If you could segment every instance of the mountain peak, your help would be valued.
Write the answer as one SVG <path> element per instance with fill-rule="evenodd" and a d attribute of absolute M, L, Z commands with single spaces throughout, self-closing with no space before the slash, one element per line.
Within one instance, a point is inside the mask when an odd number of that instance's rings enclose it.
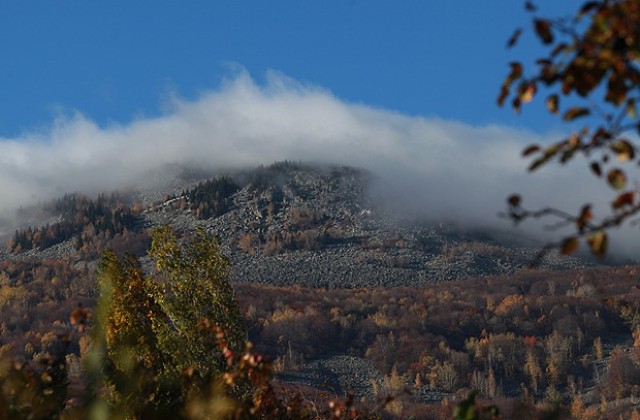
<path fill-rule="evenodd" d="M 384 197 L 374 196 L 371 188 L 376 176 L 365 170 L 351 167 L 286 161 L 250 169 L 227 171 L 222 175 L 205 177 L 211 173 L 199 170 L 183 171 L 171 190 L 161 193 L 137 195 L 138 202 L 120 193 L 94 200 L 79 195 L 69 195 L 47 208 L 56 210 L 55 222 L 40 227 L 34 226 L 19 232 L 9 241 L 9 249 L 19 258 L 45 256 L 50 258 L 61 252 L 75 253 L 75 259 L 96 259 L 103 247 L 115 247 L 127 252 L 127 246 L 134 246 L 137 253 L 142 255 L 149 228 L 167 223 L 183 234 L 201 226 L 218 236 L 233 264 L 233 280 L 243 282 L 281 285 L 298 284 L 320 287 L 416 286 L 468 277 L 511 273 L 526 267 L 536 256 L 538 249 L 518 247 L 494 241 L 490 233 L 463 231 L 449 224 L 392 217 L 382 204 Z M 543 263 L 543 269 L 582 268 L 586 264 L 577 259 L 550 255 Z M 164 195 L 160 201 L 147 199 Z"/>

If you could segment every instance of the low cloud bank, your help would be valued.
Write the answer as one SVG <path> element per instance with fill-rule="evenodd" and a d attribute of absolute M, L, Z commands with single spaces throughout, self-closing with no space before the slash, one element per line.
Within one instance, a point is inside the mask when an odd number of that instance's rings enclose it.
<path fill-rule="evenodd" d="M 219 87 L 191 101 L 173 97 L 166 113 L 159 117 L 137 120 L 129 124 L 100 127 L 80 113 L 58 119 L 45 131 L 25 134 L 18 138 L 0 138 L 0 214 L 7 215 L 19 206 L 56 197 L 66 192 L 92 192 L 135 187 L 145 182 L 144 175 L 167 164 L 209 166 L 223 168 L 252 166 L 286 159 L 344 164 L 367 168 L 382 178 L 386 187 L 393 195 L 397 210 L 483 226 L 509 228 L 509 222 L 497 218 L 506 197 L 513 192 L 521 192 L 529 206 L 551 205 L 571 211 L 578 209 L 585 201 L 610 199 L 611 194 L 586 172 L 584 163 L 576 162 L 569 166 L 544 168 L 534 175 L 526 174 L 526 162 L 520 158 L 521 149 L 527 144 L 558 139 L 558 134 L 545 136 L 522 130 L 498 126 L 475 127 L 459 122 L 411 116 L 341 100 L 321 88 L 302 84 L 276 73 L 269 74 L 264 85 L 258 85 L 247 73 L 240 72 Z M 637 241 L 626 240 L 623 245 L 633 252 L 637 251 Z"/>

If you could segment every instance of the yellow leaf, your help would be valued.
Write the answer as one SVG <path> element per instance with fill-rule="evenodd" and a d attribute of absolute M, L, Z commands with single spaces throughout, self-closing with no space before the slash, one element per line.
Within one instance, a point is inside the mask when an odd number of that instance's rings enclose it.
<path fill-rule="evenodd" d="M 556 114 L 558 111 L 559 98 L 557 94 L 554 94 L 547 97 L 546 104 L 547 108 L 552 114 Z"/>
<path fill-rule="evenodd" d="M 608 241 L 607 235 L 604 231 L 600 230 L 589 236 L 588 243 L 593 253 L 597 258 L 602 259 L 606 256 Z"/>
<path fill-rule="evenodd" d="M 614 168 L 609 171 L 607 175 L 607 179 L 610 185 L 615 189 L 622 189 L 626 186 L 627 182 L 627 177 L 623 170 L 616 168 Z"/>
<path fill-rule="evenodd" d="M 588 115 L 590 114 L 590 110 L 588 108 L 574 107 L 566 111 L 564 115 L 563 114 L 563 119 L 566 121 L 571 121 L 577 118 Z"/>
<path fill-rule="evenodd" d="M 618 140 L 611 146 L 611 150 L 616 153 L 617 156 L 620 161 L 623 162 L 634 159 L 635 153 L 633 146 L 626 140 Z"/>

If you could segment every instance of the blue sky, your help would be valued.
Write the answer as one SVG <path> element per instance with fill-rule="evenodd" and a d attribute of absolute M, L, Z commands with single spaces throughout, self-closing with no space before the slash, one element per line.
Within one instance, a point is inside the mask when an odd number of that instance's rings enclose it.
<path fill-rule="evenodd" d="M 504 46 L 513 29 L 530 21 L 521 1 L 505 0 L 480 1 L 370 0 L 270 0 L 180 1 L 170 0 L 104 2 L 35 0 L 26 2 L 10 1 L 0 3 L 0 136 L 9 137 L 50 125 L 57 115 L 78 111 L 99 124 L 122 123 L 163 113 L 166 99 L 173 94 L 194 99 L 204 92 L 215 89 L 240 65 L 260 84 L 268 70 L 275 70 L 304 83 L 322 87 L 345 101 L 397 111 L 403 114 L 445 118 L 476 125 L 495 123 L 541 131 L 557 127 L 555 120 L 547 117 L 540 103 L 529 107 L 520 118 L 495 105 L 495 98 L 509 61 L 536 51 L 531 32 L 516 49 L 509 51 Z M 554 15 L 560 11 L 558 2 L 542 1 L 540 13 Z M 578 2 L 563 2 L 567 11 Z"/>

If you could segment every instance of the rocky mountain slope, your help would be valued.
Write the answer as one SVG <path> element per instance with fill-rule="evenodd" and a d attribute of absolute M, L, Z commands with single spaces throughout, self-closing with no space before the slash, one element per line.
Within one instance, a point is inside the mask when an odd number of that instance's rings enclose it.
<path fill-rule="evenodd" d="M 199 225 L 219 237 L 233 265 L 232 278 L 237 282 L 283 285 L 301 284 L 307 286 L 329 288 L 343 287 L 416 286 L 462 278 L 511 273 L 526 267 L 538 253 L 537 249 L 514 246 L 489 239 L 492 232 L 483 232 L 482 237 L 436 221 L 422 221 L 403 219 L 403 215 L 392 215 L 383 207 L 384 197 L 374 196 L 369 192 L 376 175 L 351 167 L 280 162 L 270 166 L 230 173 L 223 177 L 208 177 L 203 173 L 193 171 L 181 177 L 166 177 L 165 182 L 145 191 L 135 193 L 130 202 L 137 201 L 140 212 L 134 230 L 142 231 L 161 224 L 168 224 L 181 232 L 194 231 Z M 13 255 L 3 248 L 1 258 L 59 258 L 73 253 L 72 241 L 68 240 L 45 249 L 31 250 Z M 581 260 L 550 254 L 543 260 L 541 268 L 551 270 L 579 268 L 589 264 Z M 61 215 L 50 215 L 49 221 L 60 219 Z"/>
<path fill-rule="evenodd" d="M 190 230 L 199 225 L 219 236 L 233 263 L 234 281 L 280 285 L 300 284 L 317 287 L 340 287 L 415 286 L 461 278 L 510 273 L 526 267 L 537 255 L 538 249 L 518 247 L 487 240 L 487 231 L 480 240 L 476 235 L 433 221 L 403 220 L 402 215 L 390 215 L 380 203 L 385 201 L 368 193 L 375 176 L 357 168 L 300 164 L 286 162 L 234 175 L 239 189 L 229 196 L 226 210 L 221 215 L 198 221 L 189 205 L 176 209 L 176 200 L 182 200 L 179 195 L 151 208 L 144 213 L 144 226 L 168 223 L 179 229 Z M 578 259 L 549 254 L 542 262 L 542 269 L 554 270 L 584 267 L 587 263 Z"/>

